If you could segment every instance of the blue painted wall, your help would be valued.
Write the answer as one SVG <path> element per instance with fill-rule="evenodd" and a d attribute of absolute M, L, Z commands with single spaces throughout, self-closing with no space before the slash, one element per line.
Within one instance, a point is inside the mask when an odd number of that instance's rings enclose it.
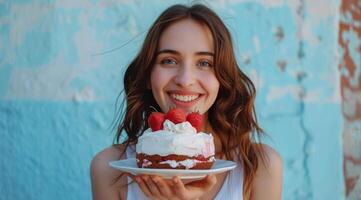
<path fill-rule="evenodd" d="M 91 199 L 89 165 L 92 158 L 98 151 L 112 143 L 115 132 L 111 128 L 115 113 L 116 98 L 122 88 L 122 76 L 126 65 L 137 52 L 148 28 L 162 10 L 172 4 L 185 1 L 153 1 L 152 5 L 145 1 L 88 1 L 54 0 L 50 1 L 0 1 L 0 138 L 0 189 L 1 199 Z M 281 152 L 284 162 L 284 186 L 283 199 L 344 199 L 342 164 L 342 123 L 340 103 L 337 43 L 339 0 L 306 0 L 300 1 L 284 0 L 235 0 L 230 1 L 210 1 L 206 3 L 224 19 L 233 34 L 238 58 L 242 68 L 254 81 L 258 88 L 257 109 L 260 122 L 271 138 L 265 141 Z"/>

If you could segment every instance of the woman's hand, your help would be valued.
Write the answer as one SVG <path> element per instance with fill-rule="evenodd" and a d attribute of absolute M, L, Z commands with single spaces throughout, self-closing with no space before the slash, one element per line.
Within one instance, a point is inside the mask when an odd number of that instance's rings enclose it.
<path fill-rule="evenodd" d="M 166 180 L 159 176 L 139 175 L 135 176 L 132 176 L 133 180 L 137 182 L 140 188 L 147 197 L 151 199 L 158 200 L 169 200 L 167 199 L 176 200 L 194 200 L 199 198 L 209 191 L 210 191 L 212 187 L 216 184 L 217 180 L 215 175 L 207 175 L 204 179 L 191 182 L 184 184 L 179 177 L 173 177 L 172 180 Z"/>

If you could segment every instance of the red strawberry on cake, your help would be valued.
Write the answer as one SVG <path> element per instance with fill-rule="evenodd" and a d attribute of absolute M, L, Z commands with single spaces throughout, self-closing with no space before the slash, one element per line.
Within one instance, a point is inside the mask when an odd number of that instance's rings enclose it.
<path fill-rule="evenodd" d="M 215 161 L 214 154 L 215 153 L 213 135 L 201 132 L 203 125 L 203 115 L 194 112 L 187 115 L 185 111 L 178 108 L 170 109 L 167 113 L 154 112 L 149 116 L 148 121 L 149 128 L 138 138 L 138 142 L 136 146 L 136 158 L 138 167 L 143 168 L 185 169 L 210 169 Z"/>
<path fill-rule="evenodd" d="M 152 112 L 149 117 L 148 119 L 148 123 L 150 127 L 153 131 L 155 131 L 163 129 L 163 124 L 165 119 L 165 115 L 163 113 L 157 112 Z"/>
<path fill-rule="evenodd" d="M 170 120 L 171 121 L 176 124 L 181 123 L 185 121 L 186 121 L 187 114 L 186 114 L 184 110 L 178 108 L 174 108 L 170 110 L 169 110 L 167 114 L 166 115 L 166 119 Z"/>
<path fill-rule="evenodd" d="M 186 118 L 187 121 L 190 122 L 193 127 L 196 128 L 197 132 L 201 132 L 201 131 L 203 127 L 203 115 L 200 114 L 195 112 L 191 112 L 193 113 L 188 114 Z"/>

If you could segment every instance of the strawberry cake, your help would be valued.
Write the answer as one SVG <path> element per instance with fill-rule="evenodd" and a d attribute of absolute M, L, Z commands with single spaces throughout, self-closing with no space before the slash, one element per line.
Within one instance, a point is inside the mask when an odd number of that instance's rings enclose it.
<path fill-rule="evenodd" d="M 210 169 L 215 161 L 214 153 L 215 151 L 213 137 L 211 134 L 201 132 L 203 125 L 203 116 L 194 112 L 187 115 L 182 109 L 175 108 L 166 113 L 154 112 L 149 116 L 148 121 L 150 128 L 145 131 L 138 139 L 136 147 L 136 156 L 137 166 L 141 168 L 182 169 Z"/>

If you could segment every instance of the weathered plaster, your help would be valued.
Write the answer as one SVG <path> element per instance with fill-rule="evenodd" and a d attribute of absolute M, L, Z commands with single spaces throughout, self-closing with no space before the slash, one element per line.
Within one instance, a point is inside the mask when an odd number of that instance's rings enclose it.
<path fill-rule="evenodd" d="M 344 171 L 347 199 L 361 199 L 361 28 L 360 24 L 361 20 L 361 2 L 356 0 L 342 0 L 341 9 L 341 17 L 339 25 L 340 29 L 339 38 L 341 57 L 341 61 L 339 66 L 341 73 L 341 93 L 342 97 L 343 119 L 344 119 L 343 126 L 344 164 Z"/>

